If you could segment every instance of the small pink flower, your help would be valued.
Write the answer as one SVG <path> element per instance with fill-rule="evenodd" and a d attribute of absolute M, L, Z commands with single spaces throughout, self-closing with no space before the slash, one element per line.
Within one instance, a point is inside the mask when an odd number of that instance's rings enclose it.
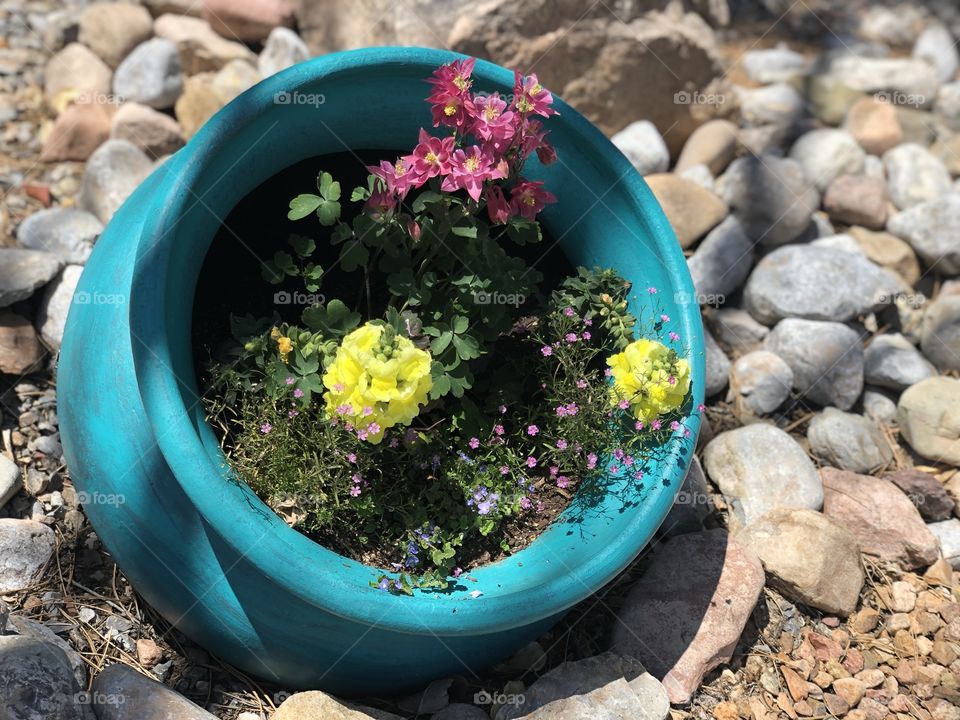
<path fill-rule="evenodd" d="M 520 499 L 520 505 L 522 509 L 527 510 L 532 507 L 532 501 L 527 497 L 525 496 Z"/>
<path fill-rule="evenodd" d="M 560 450 L 566 450 L 568 446 L 568 444 L 566 440 L 561 438 L 556 441 L 556 447 Z"/>
<path fill-rule="evenodd" d="M 618 404 L 618 408 L 622 410 L 624 410 L 628 409 L 630 405 L 629 401 L 625 399 L 621 399 Z"/>
<path fill-rule="evenodd" d="M 338 393 L 342 393 L 345 389 L 345 386 L 341 383 L 337 382 L 333 387 L 333 390 Z"/>
<path fill-rule="evenodd" d="M 341 404 L 336 407 L 336 413 L 339 415 L 347 415 L 352 413 L 352 406 L 349 404 Z"/>
<path fill-rule="evenodd" d="M 579 410 L 578 406 L 574 403 L 569 403 L 566 407 L 567 415 L 573 416 L 577 415 Z"/>
<path fill-rule="evenodd" d="M 527 220 L 533 220 L 546 204 L 556 202 L 556 197 L 548 191 L 542 189 L 543 181 L 532 181 L 520 180 L 511 191 L 511 205 L 515 214 Z"/>
<path fill-rule="evenodd" d="M 467 108 L 471 118 L 471 132 L 485 142 L 489 143 L 498 148 L 506 148 L 515 133 L 514 113 L 507 109 L 507 104 L 496 92 L 489 95 L 475 95 Z"/>
<path fill-rule="evenodd" d="M 361 489 L 359 486 L 353 485 L 355 486 L 352 486 L 349 492 L 352 497 L 356 497 L 360 495 L 361 493 Z"/>
<path fill-rule="evenodd" d="M 697 412 L 701 413 L 705 411 L 705 406 L 703 403 L 699 403 L 697 407 Z"/>
<path fill-rule="evenodd" d="M 271 424 L 265 421 L 260 427 L 260 432 L 265 435 L 272 431 L 273 428 Z"/>
<path fill-rule="evenodd" d="M 450 160 L 455 144 L 455 139 L 452 135 L 444 138 L 433 137 L 421 128 L 419 136 L 419 141 L 412 154 L 414 171 L 420 185 L 430 178 L 449 173 L 450 168 Z"/>
<path fill-rule="evenodd" d="M 356 454 L 351 452 L 346 455 L 346 458 L 349 463 L 354 464 L 357 462 L 357 456 Z"/>
<path fill-rule="evenodd" d="M 644 424 L 642 421 L 638 420 L 634 423 L 635 430 L 639 431 L 643 429 L 644 428 Z"/>
<path fill-rule="evenodd" d="M 558 417 L 563 417 L 567 415 L 567 409 L 565 405 L 557 406 L 555 412 Z"/>
<path fill-rule="evenodd" d="M 367 430 L 369 434 L 375 435 L 379 434 L 381 430 L 381 426 L 375 422 L 373 422 L 368 425 Z"/>
<path fill-rule="evenodd" d="M 668 335 L 671 341 L 675 342 L 680 340 L 680 336 L 675 332 L 671 331 Z"/>
<path fill-rule="evenodd" d="M 612 374 L 612 370 L 609 368 L 605 368 L 604 371 L 604 376 L 606 377 L 610 377 Z"/>
<path fill-rule="evenodd" d="M 539 429 L 537 425 L 532 424 L 527 427 L 527 434 L 530 436 L 535 436 L 539 433 Z"/>
<path fill-rule="evenodd" d="M 484 180 L 499 179 L 506 177 L 506 170 L 496 163 L 492 154 L 475 145 L 464 149 L 456 149 L 452 155 L 450 172 L 443 181 L 441 189 L 448 192 L 464 189 L 474 201 L 479 201 L 483 188 Z"/>
<path fill-rule="evenodd" d="M 576 381 L 576 385 L 578 389 L 586 389 L 588 386 L 588 382 L 584 379 L 579 379 Z"/>
<path fill-rule="evenodd" d="M 677 420 L 673 420 L 670 424 L 670 428 L 672 431 L 676 431 L 680 429 L 681 425 Z"/>
<path fill-rule="evenodd" d="M 501 475 L 505 475 L 509 474 L 510 471 L 508 466 L 504 465 L 499 468 L 499 471 Z"/>
<path fill-rule="evenodd" d="M 652 287 L 648 287 L 647 292 L 648 290 L 648 294 L 652 295 L 657 293 L 657 288 L 650 286 Z"/>
<path fill-rule="evenodd" d="M 543 356 L 547 357 L 552 355 L 553 354 L 553 350 L 551 346 L 547 345 L 546 345 L 541 348 L 541 352 Z"/>
<path fill-rule="evenodd" d="M 569 479 L 565 476 L 559 476 L 556 481 L 556 486 L 561 489 L 566 488 L 569 484 Z"/>
<path fill-rule="evenodd" d="M 563 314 L 568 317 L 573 317 L 575 316 L 575 312 L 573 308 L 571 307 L 567 307 L 563 310 Z"/>
<path fill-rule="evenodd" d="M 658 419 L 656 419 L 652 422 L 651 426 L 654 431 L 659 431 L 662 426 L 662 422 Z"/>
<path fill-rule="evenodd" d="M 669 316 L 665 314 L 660 314 L 660 318 L 663 323 L 666 323 L 670 321 L 670 317 Z"/>
<path fill-rule="evenodd" d="M 480 443 L 479 438 L 473 437 L 469 440 L 468 444 L 471 449 L 476 449 L 478 448 Z"/>
<path fill-rule="evenodd" d="M 368 171 L 382 182 L 388 193 L 398 198 L 402 199 L 417 182 L 417 175 L 413 168 L 411 157 L 400 157 L 393 164 L 385 160 L 380 162 L 379 166 L 367 166 Z"/>
<path fill-rule="evenodd" d="M 506 414 L 508 408 L 504 405 L 500 405 L 498 409 L 499 409 L 500 414 Z"/>
<path fill-rule="evenodd" d="M 589 331 L 585 331 L 581 334 L 581 338 L 585 341 L 589 341 L 592 337 L 591 333 Z"/>
<path fill-rule="evenodd" d="M 531 468 L 536 467 L 537 463 L 537 459 L 536 458 L 532 456 L 528 456 L 527 460 L 526 458 L 526 463 L 527 467 Z"/>
<path fill-rule="evenodd" d="M 511 204 L 505 199 L 500 185 L 492 184 L 486 190 L 485 197 L 488 215 L 491 222 L 498 225 L 506 224 L 510 219 L 512 213 Z"/>
<path fill-rule="evenodd" d="M 586 318 L 583 320 L 583 324 L 588 327 L 592 326 L 593 322 L 591 318 Z"/>
<path fill-rule="evenodd" d="M 594 453 L 590 453 L 587 457 L 587 469 L 591 470 L 595 468 L 598 460 L 598 456 Z"/>
<path fill-rule="evenodd" d="M 296 388 L 293 392 L 293 397 L 297 398 L 301 398 L 304 396 L 304 392 L 301 388 Z"/>
<path fill-rule="evenodd" d="M 565 335 L 565 340 L 569 343 L 573 343 L 577 342 L 578 338 L 576 334 L 574 333 L 569 333 Z"/>
<path fill-rule="evenodd" d="M 292 419 L 297 416 L 299 415 L 299 411 L 295 410 L 296 409 L 292 409 L 288 411 L 288 418 Z"/>
<path fill-rule="evenodd" d="M 671 375 L 669 376 L 668 377 L 668 384 L 670 385 L 674 385 L 676 384 L 676 380 L 675 376 Z"/>
<path fill-rule="evenodd" d="M 515 107 L 522 114 L 533 113 L 547 118 L 558 113 L 551 107 L 553 100 L 552 94 L 540 84 L 536 74 L 531 74 L 525 77 L 515 70 L 515 81 L 514 85 Z"/>
<path fill-rule="evenodd" d="M 362 409 L 362 413 L 364 417 L 369 416 L 373 414 L 373 408 L 370 406 L 364 406 Z"/>
<path fill-rule="evenodd" d="M 505 432 L 504 427 L 500 424 L 496 424 L 493 429 L 494 433 L 498 436 L 502 436 Z"/>
<path fill-rule="evenodd" d="M 285 381 L 286 384 L 288 385 L 292 385 L 295 381 L 296 380 L 292 377 L 287 377 Z"/>
<path fill-rule="evenodd" d="M 550 466 L 549 469 L 549 475 L 554 476 L 558 475 L 559 471 L 559 467 L 557 466 Z"/>
<path fill-rule="evenodd" d="M 460 567 L 457 567 L 453 569 L 452 574 L 453 577 L 457 578 L 461 575 L 463 571 Z"/>

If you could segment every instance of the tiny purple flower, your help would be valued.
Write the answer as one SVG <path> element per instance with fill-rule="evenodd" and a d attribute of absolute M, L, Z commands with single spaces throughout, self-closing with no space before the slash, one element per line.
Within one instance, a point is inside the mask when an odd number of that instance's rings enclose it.
<path fill-rule="evenodd" d="M 537 463 L 537 459 L 536 458 L 532 456 L 528 456 L 526 460 L 526 465 L 530 468 L 536 467 Z"/>
<path fill-rule="evenodd" d="M 680 337 L 676 332 L 672 331 L 667 335 L 669 336 L 670 340 L 675 342 L 680 340 Z"/>
<path fill-rule="evenodd" d="M 547 357 L 552 355 L 553 354 L 553 350 L 551 346 L 547 345 L 546 345 L 541 348 L 541 352 L 543 356 Z"/>
<path fill-rule="evenodd" d="M 301 398 L 304 396 L 304 392 L 301 388 L 296 388 L 293 392 L 293 396 L 296 398 Z"/>
<path fill-rule="evenodd" d="M 561 438 L 556 441 L 556 447 L 560 450 L 566 450 L 568 446 L 568 444 L 566 440 Z"/>
<path fill-rule="evenodd" d="M 468 443 L 468 444 L 471 449 L 476 449 L 479 447 L 480 443 L 479 439 L 475 437 L 471 437 Z"/>
<path fill-rule="evenodd" d="M 285 383 L 288 385 L 292 385 L 295 381 L 295 380 L 292 376 L 286 378 Z"/>
<path fill-rule="evenodd" d="M 273 429 L 271 423 L 265 422 L 260 426 L 260 430 L 263 435 L 268 434 Z"/>
<path fill-rule="evenodd" d="M 536 436 L 539 432 L 539 428 L 536 424 L 532 424 L 527 427 L 527 434 L 530 436 Z"/>

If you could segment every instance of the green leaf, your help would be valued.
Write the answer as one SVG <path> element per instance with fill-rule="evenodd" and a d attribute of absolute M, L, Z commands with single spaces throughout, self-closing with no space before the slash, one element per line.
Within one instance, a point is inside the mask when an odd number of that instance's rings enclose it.
<path fill-rule="evenodd" d="M 341 268 L 346 272 L 351 272 L 366 264 L 369 258 L 369 250 L 359 241 L 354 241 L 343 246 L 340 253 L 340 260 Z"/>
<path fill-rule="evenodd" d="M 443 333 L 431 342 L 431 351 L 434 356 L 439 355 L 443 353 L 455 338 L 452 332 L 447 331 Z"/>
<path fill-rule="evenodd" d="M 453 331 L 458 334 L 462 334 L 467 331 L 469 324 L 469 319 L 465 316 L 458 315 L 454 319 L 452 326 Z"/>
<path fill-rule="evenodd" d="M 424 211 L 427 204 L 433 203 L 443 199 L 443 196 L 439 193 L 431 191 L 422 191 L 414 201 L 411 207 L 412 211 L 417 214 L 421 213 Z"/>
<path fill-rule="evenodd" d="M 474 359 L 480 356 L 479 344 L 474 336 L 468 335 L 453 335 L 452 341 L 459 357 L 463 360 L 467 360 Z"/>
<path fill-rule="evenodd" d="M 325 306 L 320 304 L 304 309 L 301 316 L 303 323 L 316 332 L 321 332 L 324 336 L 333 335 L 340 336 L 356 327 L 361 319 L 360 313 L 352 312 L 340 299 L 333 299 Z"/>
<path fill-rule="evenodd" d="M 316 208 L 316 212 L 321 224 L 325 226 L 331 226 L 339 219 L 341 212 L 341 208 L 340 203 L 334 200 L 325 199 L 320 202 L 318 207 Z"/>
<path fill-rule="evenodd" d="M 312 238 L 295 234 L 288 237 L 288 243 L 293 249 L 296 254 L 301 258 L 305 258 L 312 254 L 316 248 L 316 243 Z"/>
<path fill-rule="evenodd" d="M 336 201 L 340 199 L 341 193 L 340 183 L 333 180 L 332 174 L 325 172 L 321 172 L 318 176 L 317 184 L 319 192 L 324 199 L 331 201 Z"/>
<path fill-rule="evenodd" d="M 367 200 L 370 196 L 370 192 L 367 188 L 361 187 L 356 187 L 352 192 L 350 199 L 353 202 L 363 201 Z"/>
<path fill-rule="evenodd" d="M 455 226 L 451 228 L 451 233 L 457 236 L 469 238 L 477 238 L 477 228 L 473 226 Z"/>
<path fill-rule="evenodd" d="M 283 251 L 276 251 L 272 260 L 273 265 L 280 271 L 293 276 L 297 275 L 298 271 L 291 255 Z"/>
<path fill-rule="evenodd" d="M 322 198 L 312 194 L 301 194 L 290 201 L 289 206 L 288 219 L 293 220 L 299 220 L 318 209 L 322 201 Z"/>

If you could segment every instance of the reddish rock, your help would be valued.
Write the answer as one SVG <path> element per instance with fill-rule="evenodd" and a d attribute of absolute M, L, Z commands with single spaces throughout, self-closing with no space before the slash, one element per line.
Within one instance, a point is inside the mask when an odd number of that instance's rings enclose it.
<path fill-rule="evenodd" d="M 882 178 L 863 175 L 841 175 L 832 181 L 826 189 L 822 202 L 825 209 L 831 220 L 842 224 L 862 226 L 872 230 L 880 230 L 885 226 L 889 201 L 886 184 Z"/>
<path fill-rule="evenodd" d="M 906 569 L 911 570 L 931 565 L 939 557 L 939 544 L 908 497 L 890 481 L 831 468 L 823 468 L 820 472 L 824 488 L 824 513 L 851 532 L 858 540 L 862 551 L 886 561 L 896 562 Z"/>
<path fill-rule="evenodd" d="M 84 161 L 109 137 L 112 117 L 115 110 L 114 106 L 98 103 L 76 103 L 69 106 L 58 116 L 44 142 L 40 158 L 44 162 Z"/>
<path fill-rule="evenodd" d="M 295 21 L 295 8 L 283 0 L 204 0 L 202 16 L 217 33 L 232 40 L 257 41 L 265 40 L 272 29 L 279 26 L 292 27 Z"/>
<path fill-rule="evenodd" d="M 39 342 L 34 328 L 30 322 L 8 309 L 1 309 L 0 314 L 0 373 L 19 375 L 34 367 L 43 356 L 43 349 Z"/>
<path fill-rule="evenodd" d="M 884 479 L 888 480 L 902 490 L 917 508 L 921 516 L 926 522 L 936 522 L 949 519 L 955 508 L 955 502 L 941 483 L 928 473 L 914 469 L 906 469 L 889 472 L 883 475 Z"/>
<path fill-rule="evenodd" d="M 632 587 L 621 609 L 613 634 L 613 650 L 640 660 L 651 673 L 662 680 L 673 704 L 687 703 L 707 672 L 729 660 L 763 589 L 764 571 L 759 559 L 740 545 L 722 528 L 676 537 L 655 551 L 646 574 Z"/>

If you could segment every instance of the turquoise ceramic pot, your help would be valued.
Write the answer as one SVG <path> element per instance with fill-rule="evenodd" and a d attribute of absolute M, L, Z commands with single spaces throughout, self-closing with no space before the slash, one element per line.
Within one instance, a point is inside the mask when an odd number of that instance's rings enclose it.
<path fill-rule="evenodd" d="M 59 366 L 60 427 L 68 465 L 94 528 L 134 586 L 168 620 L 206 648 L 249 673 L 287 686 L 320 688 L 347 695 L 382 694 L 406 690 L 447 674 L 473 675 L 543 633 L 569 609 L 615 577 L 650 540 L 670 508 L 692 455 L 698 422 L 691 419 L 692 437 L 672 442 L 648 471 L 645 489 L 619 488 L 596 507 L 577 504 L 529 547 L 503 561 L 478 569 L 452 593 L 396 597 L 368 586 L 379 571 L 333 553 L 286 526 L 243 484 L 229 482 L 224 460 L 198 400 L 191 350 L 191 310 L 199 268 L 220 222 L 243 196 L 277 172 L 307 157 L 353 149 L 412 148 L 419 127 L 430 125 L 424 77 L 455 56 L 442 50 L 379 48 L 329 55 L 292 68 L 258 84 L 225 107 L 180 151 L 151 175 L 112 219 L 88 262 L 68 319 Z M 633 309 L 639 312 L 651 301 L 646 289 L 652 285 L 692 358 L 694 405 L 703 395 L 702 330 L 690 277 L 672 230 L 644 181 L 599 130 L 561 101 L 548 124 L 561 161 L 545 168 L 532 163 L 528 175 L 544 180 L 560 200 L 543 214 L 543 222 L 574 264 L 615 267 L 638 288 Z M 477 87 L 511 93 L 513 73 L 487 62 L 476 63 Z"/>

